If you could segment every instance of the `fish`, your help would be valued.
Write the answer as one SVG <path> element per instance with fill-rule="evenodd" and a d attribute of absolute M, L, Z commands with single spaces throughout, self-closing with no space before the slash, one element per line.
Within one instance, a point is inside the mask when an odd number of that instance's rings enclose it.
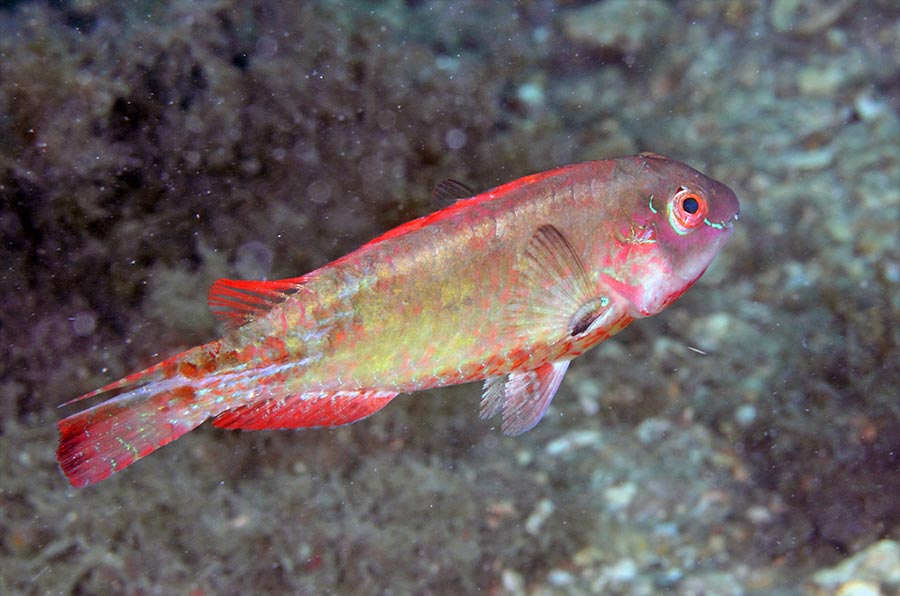
<path fill-rule="evenodd" d="M 622 330 L 634 320 L 660 313 L 697 281 L 732 234 L 740 209 L 736 195 L 725 185 L 680 162 L 651 152 L 632 156 L 568 165 L 518 179 L 479 194 L 458 181 L 439 184 L 436 192 L 451 205 L 396 227 L 338 259 L 298 278 L 257 281 L 219 279 L 211 287 L 208 300 L 212 312 L 225 326 L 222 336 L 90 392 L 63 405 L 114 392 L 111 398 L 59 420 L 58 466 L 73 487 L 98 483 L 209 420 L 219 428 L 249 430 L 333 427 L 358 421 L 379 411 L 400 394 L 482 380 L 481 419 L 500 418 L 501 432 L 515 437 L 534 427 L 543 417 L 573 358 Z"/>

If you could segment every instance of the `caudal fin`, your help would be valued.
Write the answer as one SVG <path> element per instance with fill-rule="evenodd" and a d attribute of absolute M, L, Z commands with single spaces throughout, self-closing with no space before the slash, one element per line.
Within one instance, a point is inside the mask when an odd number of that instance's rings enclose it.
<path fill-rule="evenodd" d="M 210 414 L 196 394 L 194 388 L 181 377 L 154 381 L 61 420 L 58 425 L 60 436 L 57 459 L 62 471 L 73 486 L 80 488 L 100 481 L 200 425 Z"/>

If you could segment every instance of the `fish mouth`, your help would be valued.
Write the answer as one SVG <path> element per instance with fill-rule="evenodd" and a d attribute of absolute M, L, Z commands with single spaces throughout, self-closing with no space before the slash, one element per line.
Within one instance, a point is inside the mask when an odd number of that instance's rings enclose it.
<path fill-rule="evenodd" d="M 726 224 L 729 228 L 733 227 L 734 223 L 738 221 L 740 213 L 740 209 L 738 207 L 738 209 L 732 217 L 731 219 L 726 222 Z"/>

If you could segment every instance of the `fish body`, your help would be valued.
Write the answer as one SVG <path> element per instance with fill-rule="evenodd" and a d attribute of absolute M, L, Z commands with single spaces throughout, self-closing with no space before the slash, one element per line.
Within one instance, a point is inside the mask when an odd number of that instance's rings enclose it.
<path fill-rule="evenodd" d="M 734 194 L 725 186 L 676 161 L 652 154 L 572 165 L 516 180 L 395 228 L 340 259 L 298 278 L 262 282 L 219 280 L 210 291 L 210 308 L 231 329 L 222 337 L 73 400 L 86 399 L 107 391 L 126 390 L 119 395 L 60 421 L 58 462 L 74 487 L 98 482 L 211 418 L 216 426 L 239 429 L 301 428 L 347 424 L 376 412 L 400 393 L 485 379 L 481 417 L 502 416 L 502 430 L 508 434 L 524 433 L 542 418 L 572 358 L 638 319 L 661 311 L 697 281 L 731 233 L 740 207 Z"/>

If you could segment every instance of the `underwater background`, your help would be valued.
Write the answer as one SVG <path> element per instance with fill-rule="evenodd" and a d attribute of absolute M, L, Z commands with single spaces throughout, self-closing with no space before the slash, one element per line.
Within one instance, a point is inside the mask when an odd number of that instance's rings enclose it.
<path fill-rule="evenodd" d="M 0 594 L 463 594 L 886 595 L 900 592 L 900 6 L 893 0 L 640 0 L 483 2 L 472 0 L 354 2 L 73 0 L 0 4 Z M 478 418 L 479 384 L 399 397 L 376 417 L 336 430 L 236 433 L 205 426 L 105 482 L 84 490 L 71 489 L 54 461 L 58 404 L 218 334 L 205 295 L 215 278 L 295 277 L 346 253 L 386 229 L 434 209 L 430 188 L 451 177 L 480 189 L 568 163 L 629 154 L 651 150 L 684 161 L 735 189 L 743 205 L 735 235 L 700 282 L 664 314 L 637 323 L 576 361 L 544 421 L 528 434 L 510 439 Z"/>

